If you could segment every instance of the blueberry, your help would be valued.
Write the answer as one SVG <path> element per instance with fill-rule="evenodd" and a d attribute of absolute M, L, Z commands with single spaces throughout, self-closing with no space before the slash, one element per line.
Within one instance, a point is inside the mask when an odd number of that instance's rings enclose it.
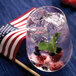
<path fill-rule="evenodd" d="M 57 50 L 56 53 L 60 53 L 62 50 L 62 48 L 58 47 L 57 46 Z"/>
<path fill-rule="evenodd" d="M 50 56 L 54 56 L 56 54 L 54 53 L 49 53 Z"/>
<path fill-rule="evenodd" d="M 45 66 L 42 66 L 43 71 L 44 70 L 48 70 L 49 69 Z"/>
<path fill-rule="evenodd" d="M 38 48 L 38 46 L 35 46 L 35 51 L 40 51 Z"/>
<path fill-rule="evenodd" d="M 40 56 L 40 52 L 36 51 L 34 51 L 34 54 L 38 56 Z"/>

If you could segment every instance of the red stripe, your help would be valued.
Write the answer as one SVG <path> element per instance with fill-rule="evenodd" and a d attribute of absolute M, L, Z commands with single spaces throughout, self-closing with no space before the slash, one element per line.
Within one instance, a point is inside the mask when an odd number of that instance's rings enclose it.
<path fill-rule="evenodd" d="M 14 24 L 14 26 L 26 20 L 27 20 L 28 17 L 22 20 L 17 23 Z"/>
<path fill-rule="evenodd" d="M 11 47 L 12 49 L 12 46 L 17 38 L 21 35 L 25 33 L 26 32 L 24 32 L 20 34 L 13 39 L 8 49 L 8 52 L 7 57 L 9 58 Z"/>
<path fill-rule="evenodd" d="M 35 8 L 33 7 L 26 12 L 20 16 L 9 22 L 10 23 L 14 22 L 15 21 L 23 16 L 28 13 Z"/>
<path fill-rule="evenodd" d="M 4 54 L 5 48 L 8 41 L 12 36 L 18 32 L 20 31 L 18 31 L 14 33 L 9 36 L 6 40 L 3 46 L 2 50 L 2 54 Z"/>
<path fill-rule="evenodd" d="M 13 54 L 13 59 L 12 60 L 14 61 L 16 57 L 17 52 L 20 46 L 22 41 L 27 37 L 25 36 L 21 38 L 21 39 L 16 46 L 16 47 Z"/>

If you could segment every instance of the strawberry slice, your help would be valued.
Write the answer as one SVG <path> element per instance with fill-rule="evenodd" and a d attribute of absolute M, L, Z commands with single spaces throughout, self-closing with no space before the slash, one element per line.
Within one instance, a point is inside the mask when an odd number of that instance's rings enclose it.
<path fill-rule="evenodd" d="M 54 55 L 55 56 L 50 56 L 50 57 L 53 62 L 57 62 L 58 61 L 62 58 L 63 54 L 63 51 L 61 51 L 61 52 Z"/>
<path fill-rule="evenodd" d="M 50 66 L 50 70 L 52 71 L 59 70 L 61 67 L 62 69 L 63 63 L 62 61 L 57 61 L 59 62 L 52 63 Z"/>

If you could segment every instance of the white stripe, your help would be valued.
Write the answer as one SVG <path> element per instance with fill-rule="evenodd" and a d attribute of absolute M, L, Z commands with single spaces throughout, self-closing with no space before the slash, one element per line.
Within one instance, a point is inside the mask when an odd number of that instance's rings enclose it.
<path fill-rule="evenodd" d="M 21 21 L 29 16 L 29 14 L 36 8 L 32 9 L 31 11 L 20 18 L 10 23 L 12 25 L 13 25 Z"/>
<path fill-rule="evenodd" d="M 2 51 L 2 49 L 5 42 L 8 37 L 12 34 L 18 31 L 22 31 L 22 29 L 18 30 L 16 30 L 9 33 L 4 37 L 1 43 L 0 48 L 0 54 Z"/>
<path fill-rule="evenodd" d="M 9 58 L 10 59 L 14 58 L 13 57 L 14 50 L 16 46 L 20 40 L 20 39 L 26 35 L 26 33 L 25 33 L 21 35 L 16 39 L 16 40 L 12 46 Z"/>
<path fill-rule="evenodd" d="M 4 56 L 7 56 L 8 52 L 8 49 L 13 39 L 20 34 L 26 31 L 21 31 L 17 33 L 12 36 L 8 41 L 5 48 Z"/>
<path fill-rule="evenodd" d="M 27 20 L 26 20 L 24 21 L 23 21 L 13 26 L 18 27 L 19 27 L 19 26 L 27 23 Z"/>

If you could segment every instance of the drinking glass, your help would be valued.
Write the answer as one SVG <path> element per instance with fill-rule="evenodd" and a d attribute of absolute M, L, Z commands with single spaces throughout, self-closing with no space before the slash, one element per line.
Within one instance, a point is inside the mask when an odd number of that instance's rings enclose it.
<path fill-rule="evenodd" d="M 72 42 L 70 36 L 70 34 L 67 22 L 65 15 L 62 10 L 56 7 L 52 6 L 42 6 L 44 7 L 40 7 L 34 10 L 29 16 L 27 22 L 27 28 L 30 30 L 27 30 L 26 40 L 26 44 L 27 54 L 30 61 L 35 67 L 42 71 L 48 72 L 52 72 L 56 71 L 60 69 L 66 65 L 70 59 L 72 54 Z"/>

